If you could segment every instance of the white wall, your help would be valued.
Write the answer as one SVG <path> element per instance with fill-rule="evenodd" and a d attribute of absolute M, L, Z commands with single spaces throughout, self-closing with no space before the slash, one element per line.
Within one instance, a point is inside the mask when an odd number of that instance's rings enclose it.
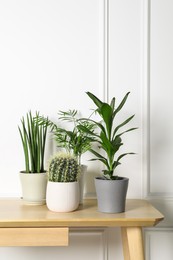
<path fill-rule="evenodd" d="M 172 24 L 173 20 L 173 2 L 169 0 L 68 0 L 61 1 L 57 0 L 0 0 L 0 84 L 1 88 L 0 103 L 1 122 L 0 135 L 1 180 L 0 185 L 0 197 L 21 197 L 21 192 L 18 174 L 24 164 L 21 144 L 17 126 L 20 122 L 20 118 L 30 109 L 34 111 L 39 110 L 41 114 L 47 115 L 56 121 L 58 109 L 78 108 L 84 116 L 88 114 L 92 104 L 84 92 L 90 91 L 106 100 L 110 100 L 112 96 L 116 96 L 119 102 L 127 91 L 131 92 L 123 113 L 122 118 L 135 114 L 132 124 L 139 127 L 138 131 L 124 135 L 124 151 L 134 151 L 136 155 L 126 157 L 118 170 L 118 175 L 127 175 L 130 179 L 128 198 L 148 198 L 166 215 L 165 221 L 156 229 L 145 229 L 147 260 L 154 260 L 172 260 L 172 219 L 173 207 L 172 168 L 171 159 L 173 139 L 172 134 L 173 125 L 171 119 L 172 100 L 171 100 L 173 77 L 172 78 L 173 44 Z M 123 259 L 120 234 L 120 229 L 75 230 L 71 235 L 69 248 L 0 248 L 0 259 L 28 259 L 48 258 L 57 259 L 57 254 L 60 259 L 78 259 L 91 257 L 96 260 L 104 260 Z M 85 191 L 88 197 L 93 196 L 95 192 L 93 181 L 94 176 L 100 168 L 99 164 L 88 163 L 89 154 L 83 157 L 83 162 L 88 164 L 88 170 L 87 183 Z M 47 159 L 55 150 L 54 144 L 49 140 L 46 155 Z M 158 254 L 158 248 L 162 248 L 162 251 Z"/>
<path fill-rule="evenodd" d="M 60 110 L 79 109 L 83 115 L 88 115 L 89 111 L 89 101 L 85 93 L 87 91 L 94 91 L 98 96 L 99 92 L 99 10 L 98 1 L 88 0 L 82 1 L 78 0 L 54 1 L 41 0 L 27 1 L 19 0 L 15 1 L 9 0 L 0 2 L 0 65 L 1 75 L 0 79 L 1 91 L 1 99 L 0 103 L 1 119 L 0 140 L 1 148 L 1 165 L 3 182 L 0 183 L 0 196 L 20 196 L 20 187 L 18 177 L 18 172 L 23 169 L 24 164 L 22 147 L 18 131 L 18 127 L 21 118 L 30 109 L 34 112 L 37 110 L 55 120 L 58 118 L 57 112 Z M 54 151 L 50 144 L 48 144 L 49 151 L 47 153 L 47 157 Z M 9 175 L 11 181 L 9 184 Z"/>
<path fill-rule="evenodd" d="M 172 219 L 173 213 L 173 188 L 172 184 L 173 180 L 172 173 L 172 151 L 173 141 L 172 134 L 173 126 L 171 118 L 171 113 L 173 108 L 172 99 L 172 89 L 173 79 L 172 75 L 173 57 L 173 50 L 172 46 L 173 40 L 172 26 L 173 20 L 173 2 L 169 0 L 164 1 L 162 0 L 152 0 L 150 1 L 144 1 L 143 15 L 144 21 L 144 36 L 143 41 L 145 61 L 144 76 L 144 102 L 143 106 L 144 110 L 144 119 L 146 123 L 144 131 L 144 138 L 145 142 L 144 153 L 145 158 L 144 163 L 144 175 L 145 195 L 156 207 L 162 211 L 165 216 L 165 220 L 159 225 L 157 229 L 147 229 L 145 233 L 146 241 L 146 250 L 148 259 L 172 259 L 173 252 L 172 247 L 173 223 Z"/>

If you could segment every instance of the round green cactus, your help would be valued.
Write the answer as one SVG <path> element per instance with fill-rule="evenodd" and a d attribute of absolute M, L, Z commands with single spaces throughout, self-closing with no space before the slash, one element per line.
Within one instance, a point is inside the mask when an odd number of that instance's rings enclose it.
<path fill-rule="evenodd" d="M 69 154 L 63 153 L 57 153 L 50 161 L 48 169 L 48 177 L 49 181 L 56 182 L 73 182 L 78 180 L 79 174 L 79 166 L 75 157 Z"/>

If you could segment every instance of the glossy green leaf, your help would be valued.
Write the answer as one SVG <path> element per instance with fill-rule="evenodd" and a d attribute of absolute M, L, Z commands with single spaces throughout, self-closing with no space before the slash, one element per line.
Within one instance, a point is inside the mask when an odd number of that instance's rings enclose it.
<path fill-rule="evenodd" d="M 113 111 L 114 111 L 115 107 L 115 97 L 113 97 L 111 101 L 110 105 Z"/>
<path fill-rule="evenodd" d="M 113 139 L 115 135 L 120 128 L 124 126 L 128 123 L 133 119 L 134 115 L 131 116 L 122 123 L 116 127 L 115 128 L 113 132 Z"/>
<path fill-rule="evenodd" d="M 109 105 L 105 103 L 103 103 L 102 107 L 101 105 L 101 109 L 100 111 L 103 119 L 106 126 L 108 137 L 111 138 L 112 123 L 113 117 L 112 119 L 113 112 L 112 107 Z"/>
<path fill-rule="evenodd" d="M 123 99 L 117 108 L 114 112 L 113 118 L 114 116 L 115 118 L 115 116 L 122 108 L 126 102 L 127 99 L 129 94 L 131 93 L 129 92 L 128 92 Z"/>
<path fill-rule="evenodd" d="M 103 103 L 100 99 L 98 99 L 95 95 L 90 92 L 86 92 L 86 93 L 92 100 L 99 109 L 100 109 Z"/>

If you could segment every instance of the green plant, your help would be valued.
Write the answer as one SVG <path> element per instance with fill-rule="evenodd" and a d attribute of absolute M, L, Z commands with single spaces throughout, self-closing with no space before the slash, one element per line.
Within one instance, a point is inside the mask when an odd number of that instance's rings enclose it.
<path fill-rule="evenodd" d="M 101 118 L 103 120 L 98 122 L 91 119 L 87 119 L 95 124 L 99 128 L 99 133 L 95 132 L 92 132 L 84 126 L 82 125 L 79 126 L 80 130 L 85 132 L 92 136 L 94 140 L 98 142 L 98 148 L 106 153 L 106 158 L 101 151 L 100 154 L 97 150 L 91 149 L 89 150 L 97 157 L 90 160 L 98 160 L 102 162 L 107 168 L 103 171 L 103 177 L 106 179 L 116 179 L 120 178 L 116 175 L 113 174 L 117 166 L 121 164 L 120 161 L 122 158 L 128 154 L 135 154 L 133 153 L 126 153 L 119 155 L 115 160 L 115 156 L 121 146 L 123 145 L 121 137 L 124 133 L 129 132 L 137 128 L 131 128 L 118 134 L 119 130 L 133 119 L 134 115 L 131 116 L 120 124 L 116 126 L 114 125 L 116 116 L 120 111 L 124 105 L 130 92 L 128 92 L 117 107 L 115 107 L 115 97 L 113 97 L 110 103 L 103 102 L 90 92 L 87 92 L 87 95 L 90 97 L 97 107 L 95 111 Z"/>
<path fill-rule="evenodd" d="M 21 128 L 18 126 L 23 148 L 25 160 L 25 172 L 28 173 L 37 173 L 44 172 L 44 163 L 45 145 L 46 141 L 47 131 L 48 124 L 46 123 L 43 125 L 39 125 L 38 118 L 39 120 L 39 112 L 36 112 L 36 116 L 32 116 L 31 110 L 26 114 L 26 118 L 22 117 L 21 122 L 22 125 Z"/>
<path fill-rule="evenodd" d="M 39 117 L 39 122 L 40 124 L 44 124 L 48 122 L 49 128 L 50 126 L 51 131 L 54 135 L 56 143 L 59 148 L 63 148 L 65 149 L 67 153 L 69 153 L 73 155 L 77 158 L 78 163 L 81 164 L 81 155 L 87 151 L 91 148 L 91 143 L 93 140 L 93 138 L 90 133 L 92 133 L 94 129 L 94 125 L 91 121 L 85 120 L 81 121 L 79 118 L 79 115 L 77 110 L 70 110 L 66 111 L 61 111 L 57 114 L 59 114 L 59 120 L 69 122 L 67 123 L 72 123 L 72 129 L 70 130 L 60 127 L 57 126 L 53 121 L 49 120 L 47 122 L 47 119 L 42 116 Z M 79 127 L 79 125 L 81 125 L 85 127 L 85 128 L 89 130 L 89 133 L 82 131 Z"/>
<path fill-rule="evenodd" d="M 48 177 L 49 181 L 56 182 L 73 182 L 78 180 L 79 170 L 79 166 L 75 157 L 72 155 L 65 153 L 57 153 L 50 161 L 48 168 Z"/>

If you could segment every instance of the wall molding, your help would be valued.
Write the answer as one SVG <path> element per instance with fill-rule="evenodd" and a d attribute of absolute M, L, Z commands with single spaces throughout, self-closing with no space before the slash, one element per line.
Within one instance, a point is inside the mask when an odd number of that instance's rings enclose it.
<path fill-rule="evenodd" d="M 143 176 L 143 197 L 148 197 L 148 196 L 150 192 L 150 136 L 149 132 L 150 126 L 150 0 L 142 0 L 141 9 L 141 33 L 142 31 L 141 38 L 141 87 L 142 89 L 141 94 L 142 96 L 141 101 L 142 99 L 141 105 L 142 103 L 142 156 L 143 154 L 142 164 L 143 170 L 142 168 Z"/>
<path fill-rule="evenodd" d="M 109 93 L 109 0 L 100 0 L 99 3 L 99 82 L 100 98 L 107 102 L 108 101 Z"/>

